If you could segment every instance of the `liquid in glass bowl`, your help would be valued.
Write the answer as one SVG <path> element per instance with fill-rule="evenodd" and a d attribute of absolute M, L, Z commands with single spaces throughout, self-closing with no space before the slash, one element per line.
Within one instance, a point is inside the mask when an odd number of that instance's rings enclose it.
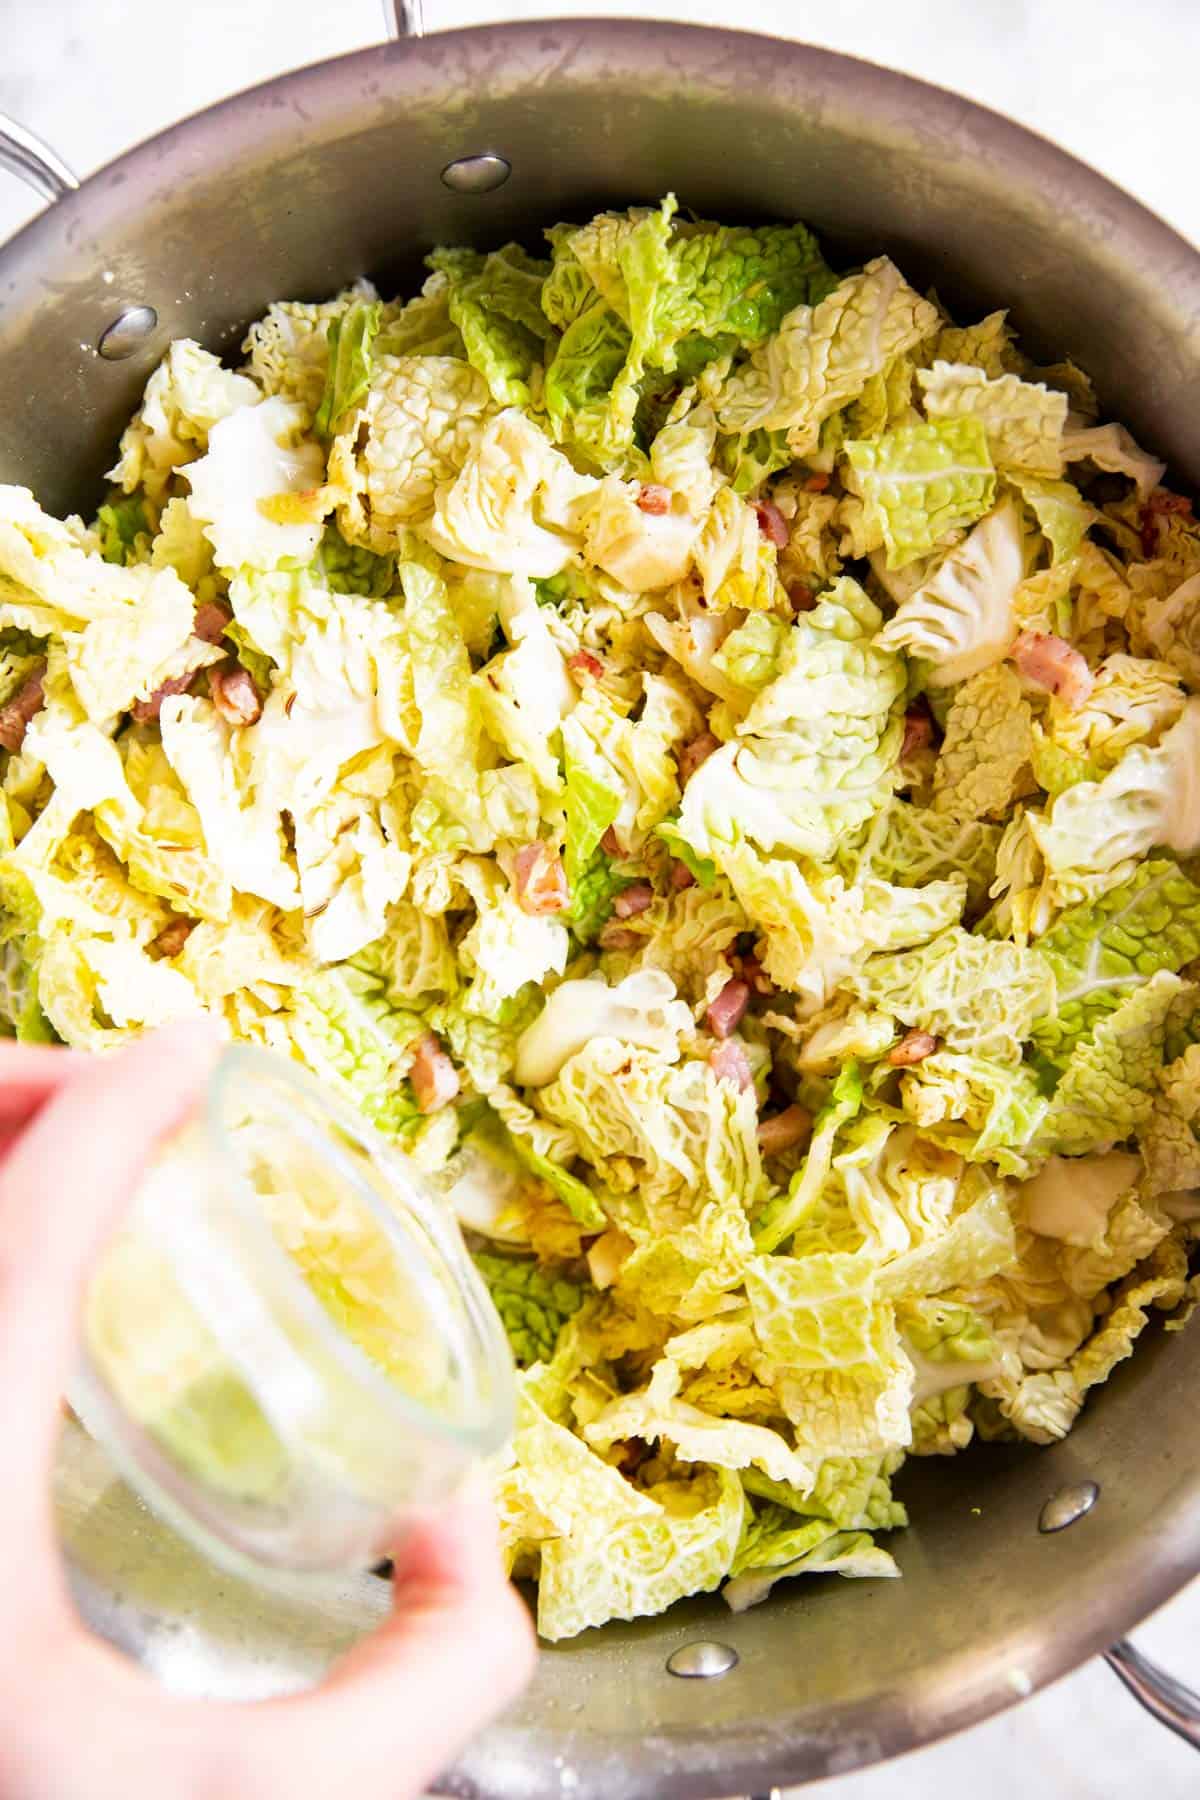
<path fill-rule="evenodd" d="M 478 1462 L 499 1450 L 511 1432 L 515 1400 L 513 1365 L 505 1334 L 453 1219 L 407 1159 L 294 1065 L 262 1051 L 239 1046 L 221 1056 L 199 1109 L 158 1153 L 93 1274 L 84 1301 L 81 1356 L 69 1399 L 78 1415 L 150 1506 L 208 1554 L 227 1562 L 310 1570 L 369 1566 L 394 1548 L 408 1511 L 446 1499 Z"/>

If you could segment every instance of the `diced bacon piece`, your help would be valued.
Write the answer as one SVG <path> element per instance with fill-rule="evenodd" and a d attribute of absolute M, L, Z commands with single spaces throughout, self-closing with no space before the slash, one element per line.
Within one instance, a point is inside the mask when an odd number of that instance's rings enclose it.
<path fill-rule="evenodd" d="M 637 500 L 638 508 L 648 515 L 661 516 L 669 512 L 671 506 L 672 494 L 670 488 L 658 483 L 643 483 L 640 488 Z"/>
<path fill-rule="evenodd" d="M 567 668 L 581 686 L 590 680 L 598 680 L 604 675 L 604 665 L 600 659 L 587 650 L 580 650 L 571 655 L 567 660 Z"/>
<path fill-rule="evenodd" d="M 34 716 L 42 709 L 44 701 L 44 679 L 46 671 L 46 661 L 40 661 L 31 671 L 17 691 L 0 710 L 0 747 L 14 753 L 21 749 L 28 725 Z"/>
<path fill-rule="evenodd" d="M 910 1031 L 889 1051 L 887 1059 L 893 1067 L 909 1067 L 923 1060 L 935 1052 L 939 1046 L 939 1040 L 933 1035 L 925 1031 L 915 1029 Z"/>
<path fill-rule="evenodd" d="M 773 500 L 766 499 L 755 502 L 755 509 L 761 534 L 779 549 L 787 546 L 790 534 L 787 521 L 777 504 Z"/>
<path fill-rule="evenodd" d="M 831 478 L 828 473 L 817 472 L 812 474 L 806 479 L 804 486 L 808 491 L 818 493 L 824 492 L 829 486 Z"/>
<path fill-rule="evenodd" d="M 1063 700 L 1068 707 L 1076 708 L 1085 703 L 1092 693 L 1094 678 L 1083 655 L 1060 636 L 1024 630 L 1015 641 L 1009 654 L 1022 677 Z"/>
<path fill-rule="evenodd" d="M 149 948 L 165 959 L 172 959 L 180 953 L 195 927 L 196 921 L 180 916 L 171 919 L 150 943 Z"/>
<path fill-rule="evenodd" d="M 708 1007 L 706 1015 L 709 1028 L 715 1036 L 726 1040 L 736 1029 L 746 1012 L 751 990 L 748 983 L 735 977 L 728 980 Z"/>
<path fill-rule="evenodd" d="M 613 902 L 613 910 L 616 916 L 623 919 L 635 917 L 645 912 L 652 904 L 655 898 L 653 886 L 645 882 L 636 882 L 616 895 Z"/>
<path fill-rule="evenodd" d="M 609 826 L 602 835 L 600 841 L 600 847 L 610 858 L 619 859 L 624 856 L 624 850 L 613 826 Z"/>
<path fill-rule="evenodd" d="M 767 974 L 756 956 L 751 953 L 740 957 L 737 964 L 741 977 L 749 986 L 752 992 L 761 996 L 771 996 L 777 992 L 775 985 Z"/>
<path fill-rule="evenodd" d="M 671 861 L 669 878 L 671 887 L 675 890 L 682 891 L 696 885 L 696 878 L 684 862 L 678 858 Z"/>
<path fill-rule="evenodd" d="M 456 1098 L 460 1090 L 459 1077 L 451 1060 L 432 1033 L 425 1033 L 416 1043 L 410 1073 L 410 1077 L 418 1108 L 424 1115 L 438 1110 Z"/>
<path fill-rule="evenodd" d="M 560 913 L 568 904 L 570 896 L 564 867 L 557 851 L 541 840 L 536 840 L 518 850 L 514 862 L 514 885 L 518 906 L 532 917 Z"/>
<path fill-rule="evenodd" d="M 639 948 L 644 941 L 643 935 L 628 927 L 609 920 L 600 931 L 598 938 L 599 945 L 602 950 L 627 951 Z"/>
<path fill-rule="evenodd" d="M 140 724 L 158 722 L 162 704 L 167 697 L 188 691 L 200 671 L 195 670 L 188 673 L 168 680 L 146 699 L 135 701 L 131 707 L 131 715 L 135 722 Z"/>
<path fill-rule="evenodd" d="M 720 1043 L 710 1052 L 708 1060 L 713 1073 L 717 1079 L 730 1081 L 742 1091 L 753 1085 L 752 1073 L 745 1049 L 740 1042 L 731 1039 Z"/>
<path fill-rule="evenodd" d="M 685 786 L 699 768 L 719 747 L 719 741 L 712 732 L 705 731 L 684 745 L 677 758 L 679 780 L 681 787 Z"/>
<path fill-rule="evenodd" d="M 761 1120 L 756 1131 L 760 1150 L 764 1156 L 779 1155 L 807 1139 L 811 1132 L 812 1114 L 800 1104 L 792 1104 L 783 1110 Z"/>
<path fill-rule="evenodd" d="M 1150 558 L 1156 554 L 1159 542 L 1161 521 L 1164 517 L 1174 514 L 1190 518 L 1192 511 L 1192 502 L 1190 498 L 1172 493 L 1164 489 L 1157 489 L 1149 496 L 1142 509 L 1140 517 L 1141 547 L 1145 557 Z"/>
<path fill-rule="evenodd" d="M 906 711 L 904 734 L 900 755 L 901 763 L 918 751 L 927 748 L 933 742 L 933 721 L 926 707 L 919 704 L 915 704 Z"/>
<path fill-rule="evenodd" d="M 206 602 L 197 608 L 193 624 L 193 635 L 205 642 L 213 645 L 218 644 L 232 620 L 232 616 L 227 609 L 213 602 Z"/>
<path fill-rule="evenodd" d="M 249 726 L 257 721 L 262 711 L 262 700 L 253 678 L 244 668 L 237 664 L 212 670 L 209 676 L 212 702 L 219 715 L 229 724 L 235 726 Z"/>
<path fill-rule="evenodd" d="M 789 601 L 794 612 L 800 613 L 812 610 L 816 602 L 814 592 L 810 586 L 797 580 L 786 584 L 785 589 Z"/>

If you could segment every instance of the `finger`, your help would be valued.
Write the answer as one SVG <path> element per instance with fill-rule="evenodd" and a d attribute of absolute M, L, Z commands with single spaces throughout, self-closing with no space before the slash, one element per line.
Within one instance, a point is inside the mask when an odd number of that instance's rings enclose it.
<path fill-rule="evenodd" d="M 104 1643 L 65 1632 L 53 1658 L 61 1677 L 62 1705 L 50 1704 L 45 1730 L 55 1734 L 85 1692 L 92 1712 L 121 1709 L 130 1724 L 106 1750 L 107 1794 L 119 1796 L 154 1786 L 148 1771 L 166 1770 L 168 1788 L 180 1769 L 190 1771 L 194 1792 L 248 1795 L 267 1800 L 296 1795 L 315 1800 L 416 1800 L 478 1729 L 513 1698 L 533 1668 L 534 1642 L 528 1614 L 502 1573 L 494 1513 L 488 1503 L 460 1503 L 414 1529 L 395 1552 L 395 1612 L 384 1627 L 350 1654 L 317 1692 L 257 1705 L 189 1701 L 161 1693 L 146 1675 Z M 31 1766 L 38 1770 L 51 1756 L 31 1735 Z"/>
<path fill-rule="evenodd" d="M 22 1121 L 86 1061 L 84 1057 L 63 1047 L 6 1043 L 0 1043 L 0 1126 L 14 1120 Z"/>
<path fill-rule="evenodd" d="M 0 1405 L 8 1446 L 21 1446 L 20 1463 L 7 1473 L 7 1505 L 14 1504 L 14 1481 L 24 1470 L 26 1499 L 38 1498 L 58 1427 L 58 1401 L 76 1354 L 76 1305 L 94 1250 L 129 1198 L 160 1139 L 180 1122 L 204 1083 L 220 1047 L 213 1028 L 190 1021 L 148 1036 L 113 1058 L 87 1058 L 45 1103 L 11 1150 L 0 1172 Z"/>
<path fill-rule="evenodd" d="M 252 1722 L 260 1735 L 252 1748 L 277 1779 L 281 1769 L 290 1771 L 297 1789 L 313 1800 L 358 1791 L 367 1796 L 386 1793 L 390 1800 L 421 1792 L 475 1733 L 517 1695 L 532 1673 L 536 1649 L 528 1612 L 503 1575 L 493 1508 L 473 1499 L 446 1508 L 441 1517 L 416 1526 L 395 1553 L 395 1610 L 385 1625 L 348 1655 L 319 1691 L 259 1708 Z"/>

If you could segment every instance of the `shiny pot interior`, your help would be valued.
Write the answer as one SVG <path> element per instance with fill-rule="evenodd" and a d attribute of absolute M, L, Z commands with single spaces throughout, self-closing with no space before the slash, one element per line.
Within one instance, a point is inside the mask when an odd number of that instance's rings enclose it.
<path fill-rule="evenodd" d="M 486 28 L 375 49 L 281 79 L 181 125 L 96 175 L 0 251 L 0 480 L 27 483 L 53 509 L 91 506 L 118 433 L 169 338 L 183 333 L 228 350 L 273 297 L 323 297 L 364 271 L 388 283 L 415 279 L 421 254 L 435 242 L 532 240 L 545 223 L 676 191 L 684 205 L 721 218 L 802 217 L 824 234 L 834 262 L 883 249 L 968 315 L 1006 304 L 1036 351 L 1074 357 L 1098 379 L 1106 414 L 1121 418 L 1187 482 L 1200 480 L 1200 256 L 1128 197 L 1048 144 L 965 101 L 863 63 L 767 39 L 661 24 L 578 22 Z M 466 1753 L 444 1786 L 459 1795 L 637 1800 L 729 1794 L 844 1771 L 965 1725 L 1065 1671 L 1112 1640 L 1200 1568 L 1200 1460 L 1192 1430 L 1200 1334 L 1151 1334 L 1059 1447 L 978 1450 L 951 1460 L 910 1464 L 899 1485 L 915 1524 L 891 1541 L 905 1578 L 893 1583 L 798 1582 L 736 1620 L 719 1599 L 688 1602 L 662 1619 L 606 1628 L 544 1653 L 532 1691 Z M 242 1583 L 210 1573 L 115 1484 L 98 1451 L 69 1426 L 58 1471 L 59 1514 L 77 1593 L 88 1618 L 179 1690 L 259 1696 L 310 1681 L 387 1603 L 377 1580 Z M 1100 1483 L 1100 1501 L 1083 1521 L 1051 1537 L 1037 1532 L 1038 1512 L 1052 1491 L 1086 1477 Z M 490 194 L 455 194 L 440 179 L 450 160 L 483 151 L 503 154 L 513 175 Z M 124 307 L 153 306 L 159 328 L 129 360 L 107 363 L 94 348 Z M 716 1638 L 739 1652 L 731 1672 L 706 1681 L 673 1678 L 667 1656 L 697 1638 Z"/>

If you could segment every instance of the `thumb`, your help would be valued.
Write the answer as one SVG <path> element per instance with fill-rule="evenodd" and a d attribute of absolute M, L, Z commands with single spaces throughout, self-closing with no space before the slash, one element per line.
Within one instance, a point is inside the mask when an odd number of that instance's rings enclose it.
<path fill-rule="evenodd" d="M 44 1504 L 42 1490 L 59 1423 L 57 1401 L 67 1383 L 76 1352 L 78 1298 L 96 1247 L 127 1201 L 159 1141 L 181 1122 L 208 1074 L 221 1045 L 213 1027 L 191 1022 L 145 1037 L 117 1056 L 88 1059 L 42 1105 L 0 1166 L 0 1404 L 8 1445 L 20 1445 L 25 1494 L 40 1509 Z M 8 1505 L 14 1497 L 10 1475 Z"/>
<path fill-rule="evenodd" d="M 418 1518 L 396 1552 L 394 1580 L 395 1609 L 387 1623 L 344 1658 L 320 1690 L 257 1708 L 251 1722 L 265 1734 L 260 1750 L 280 1793 L 290 1769 L 296 1790 L 315 1800 L 358 1790 L 364 1797 L 386 1793 L 391 1800 L 421 1791 L 481 1727 L 514 1699 L 532 1674 L 536 1645 L 527 1609 L 505 1577 L 499 1553 L 495 1515 L 489 1502 L 473 1497 L 448 1505 L 437 1518 Z"/>

